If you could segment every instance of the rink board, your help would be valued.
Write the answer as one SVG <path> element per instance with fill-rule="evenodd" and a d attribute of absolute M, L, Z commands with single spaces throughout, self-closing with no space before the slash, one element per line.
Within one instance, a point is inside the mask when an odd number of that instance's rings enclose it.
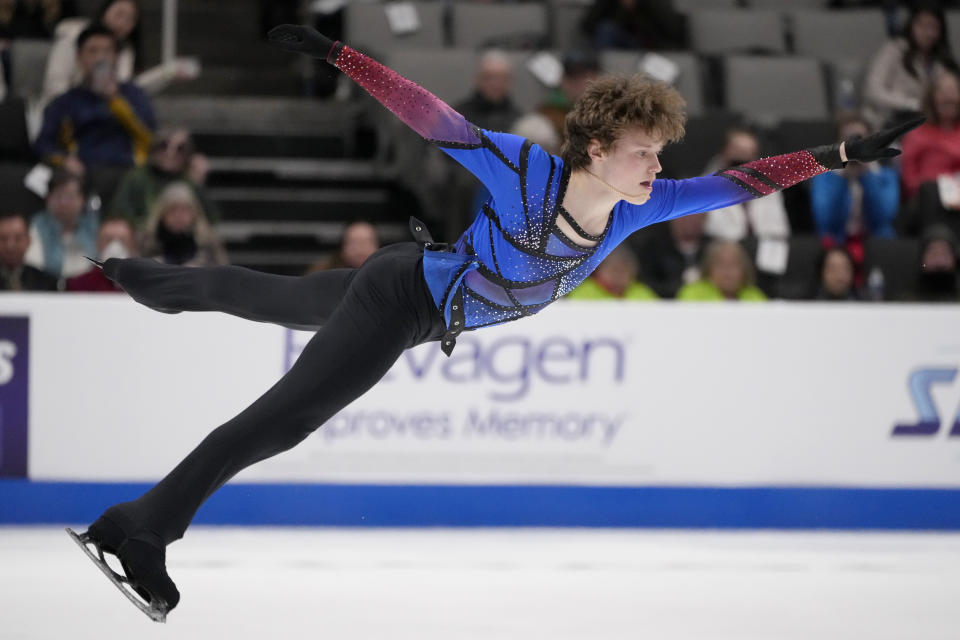
<path fill-rule="evenodd" d="M 956 528 L 960 477 L 960 308 L 926 306 L 785 304 L 746 305 L 557 303 L 537 317 L 463 336 L 452 358 L 443 357 L 434 343 L 409 351 L 380 383 L 294 449 L 243 472 L 200 512 L 205 522 L 282 524 L 883 527 Z M 288 368 L 311 335 L 213 314 L 159 315 L 120 296 L 6 295 L 0 299 L 0 474 L 17 479 L 0 481 L 0 522 L 66 522 L 119 496 L 134 495 L 161 477 L 211 429 L 242 410 Z"/>

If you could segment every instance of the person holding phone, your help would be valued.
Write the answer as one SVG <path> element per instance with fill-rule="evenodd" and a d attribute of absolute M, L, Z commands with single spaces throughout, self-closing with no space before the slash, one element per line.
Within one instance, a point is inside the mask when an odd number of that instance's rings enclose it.
<path fill-rule="evenodd" d="M 52 166 L 59 166 L 79 175 L 84 175 L 88 169 L 113 171 L 118 174 L 132 166 L 143 164 L 147 157 L 155 124 L 153 109 L 144 91 L 132 83 L 118 81 L 116 71 L 117 40 L 111 31 L 101 26 L 94 25 L 84 30 L 77 39 L 77 60 L 83 74 L 83 82 L 57 97 L 45 108 L 42 127 L 35 143 L 35 150 L 38 156 Z"/>

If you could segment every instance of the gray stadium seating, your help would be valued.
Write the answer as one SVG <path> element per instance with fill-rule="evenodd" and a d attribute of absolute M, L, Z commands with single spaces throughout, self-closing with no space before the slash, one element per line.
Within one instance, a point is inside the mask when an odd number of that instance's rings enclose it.
<path fill-rule="evenodd" d="M 17 96 L 9 95 L 0 105 L 0 156 L 0 160 L 29 161 L 33 158 L 28 134 L 26 118 L 26 107 L 23 99 Z"/>
<path fill-rule="evenodd" d="M 389 26 L 383 4 L 368 4 L 351 2 L 346 5 L 344 16 L 344 41 L 355 47 L 386 54 L 398 49 L 417 49 L 440 48 L 445 45 L 443 18 L 445 7 L 444 3 L 434 2 L 412 2 L 418 13 L 421 24 L 420 30 L 406 35 L 395 35 Z"/>
<path fill-rule="evenodd" d="M 386 62 L 390 68 L 427 89 L 449 104 L 454 105 L 468 96 L 472 89 L 472 80 L 478 55 L 477 51 L 462 49 L 453 49 L 440 52 L 433 50 L 399 50 L 392 52 Z"/>
<path fill-rule="evenodd" d="M 866 240 L 864 248 L 864 270 L 868 275 L 874 266 L 878 266 L 884 275 L 885 295 L 886 300 L 900 300 L 908 296 L 912 289 L 916 278 L 919 261 L 919 240 L 911 238 L 881 238 L 873 237 Z"/>
<path fill-rule="evenodd" d="M 462 48 L 484 48 L 492 45 L 504 48 L 527 46 L 535 46 L 536 41 L 546 42 L 548 35 L 547 9 L 545 5 L 540 3 L 494 4 L 462 2 L 452 4 L 453 47 Z"/>
<path fill-rule="evenodd" d="M 388 64 L 400 74 L 420 84 L 449 104 L 454 105 L 468 97 L 472 92 L 474 72 L 481 53 L 471 49 L 447 49 L 440 54 L 431 50 L 411 50 L 395 51 L 389 58 Z M 549 90 L 527 70 L 526 61 L 532 54 L 528 52 L 508 52 L 507 56 L 513 64 L 513 78 L 512 97 L 518 108 L 523 111 L 532 109 L 542 102 Z"/>
<path fill-rule="evenodd" d="M 782 13 L 774 11 L 712 10 L 691 11 L 689 15 L 690 43 L 695 52 L 706 54 L 717 54 L 755 52 L 785 53 L 786 48 Z"/>
<path fill-rule="evenodd" d="M 948 39 L 952 54 L 956 57 L 960 52 L 960 11 L 955 10 L 946 12 Z"/>
<path fill-rule="evenodd" d="M 821 9 L 827 6 L 829 0 L 790 0 L 786 2 L 783 0 L 746 0 L 749 7 L 753 9 L 774 9 L 778 10 L 789 9 Z"/>
<path fill-rule="evenodd" d="M 735 9 L 739 5 L 738 0 L 673 0 L 674 9 L 679 12 L 684 13 L 706 9 Z"/>
<path fill-rule="evenodd" d="M 583 49 L 589 45 L 586 38 L 580 31 L 580 22 L 590 6 L 580 2 L 572 2 L 568 0 L 551 0 L 550 5 L 551 37 L 551 44 L 554 48 L 564 51 Z"/>
<path fill-rule="evenodd" d="M 881 10 L 859 10 L 855 11 L 797 11 L 790 14 L 794 43 L 794 52 L 798 55 L 827 61 L 839 59 L 857 59 L 865 61 L 869 60 L 887 39 L 885 18 Z"/>
<path fill-rule="evenodd" d="M 705 110 L 703 86 L 703 77 L 699 60 L 694 54 L 686 52 L 656 52 L 677 64 L 680 69 L 680 75 L 675 84 L 677 88 L 687 101 L 687 114 L 691 117 L 697 117 L 703 114 Z M 600 56 L 600 62 L 603 70 L 612 73 L 635 73 L 641 57 L 638 53 L 622 51 L 603 51 Z"/>
<path fill-rule="evenodd" d="M 830 117 L 823 73 L 819 61 L 807 58 L 781 58 L 758 56 L 729 56 L 723 62 L 725 76 L 726 108 L 754 119 L 765 121 L 782 119 L 805 120 L 822 120 Z"/>
<path fill-rule="evenodd" d="M 37 98 L 42 94 L 45 68 L 47 59 L 52 45 L 49 40 L 35 39 L 13 39 L 11 46 L 11 88 L 13 93 L 25 99 L 30 100 Z"/>

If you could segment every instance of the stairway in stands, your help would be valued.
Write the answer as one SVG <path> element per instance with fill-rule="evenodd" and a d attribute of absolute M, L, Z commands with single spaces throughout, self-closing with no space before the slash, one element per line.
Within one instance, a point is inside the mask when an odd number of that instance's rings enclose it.
<path fill-rule="evenodd" d="M 161 125 L 184 124 L 193 130 L 198 149 L 209 156 L 211 170 L 207 185 L 224 214 L 219 230 L 226 242 L 232 263 L 278 273 L 299 274 L 320 257 L 335 250 L 345 223 L 362 218 L 377 225 L 384 243 L 407 239 L 406 218 L 420 214 L 416 199 L 374 159 L 375 136 L 357 101 L 301 97 L 304 59 L 273 49 L 259 34 L 259 7 L 256 0 L 192 0 L 179 3 L 178 55 L 197 56 L 204 66 L 200 79 L 176 85 L 154 100 Z M 148 65 L 159 58 L 161 13 L 159 0 L 144 3 L 145 38 L 143 48 Z"/>

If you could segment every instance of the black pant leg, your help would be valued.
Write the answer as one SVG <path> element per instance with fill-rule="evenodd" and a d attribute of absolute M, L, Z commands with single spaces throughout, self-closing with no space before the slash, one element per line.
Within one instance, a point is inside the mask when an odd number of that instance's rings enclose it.
<path fill-rule="evenodd" d="M 305 348 L 291 370 L 251 406 L 207 436 L 173 471 L 139 499 L 114 507 L 122 511 L 126 520 L 157 534 L 166 545 L 182 536 L 197 510 L 210 495 L 242 469 L 295 446 L 336 413 L 379 381 L 406 348 L 427 340 L 438 339 L 443 331 L 442 320 L 427 290 L 417 255 L 401 249 L 372 258 L 358 273 L 340 305 Z"/>
<path fill-rule="evenodd" d="M 300 276 L 284 276 L 265 273 L 237 266 L 187 267 L 163 264 L 149 259 L 135 258 L 116 261 L 108 260 L 104 267 L 108 275 L 124 288 L 129 295 L 146 306 L 167 311 L 219 311 L 250 320 L 277 324 L 295 329 L 316 330 L 329 318 L 345 294 L 357 269 L 337 269 Z"/>

